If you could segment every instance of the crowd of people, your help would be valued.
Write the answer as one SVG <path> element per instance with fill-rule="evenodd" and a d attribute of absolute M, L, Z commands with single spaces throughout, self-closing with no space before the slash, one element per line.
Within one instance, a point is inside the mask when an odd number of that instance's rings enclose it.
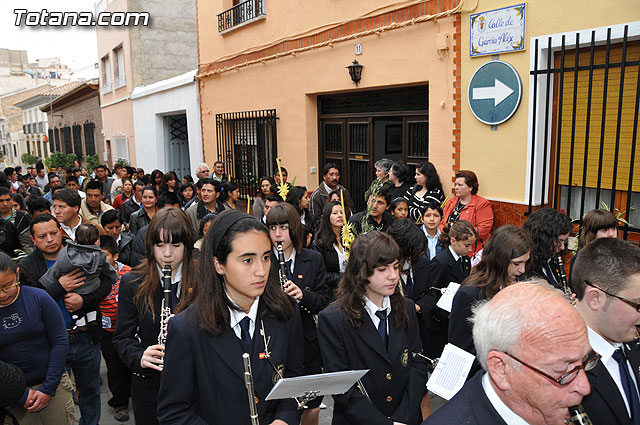
<path fill-rule="evenodd" d="M 640 352 L 633 342 L 640 324 L 640 247 L 617 238 L 618 218 L 599 208 L 583 217 L 577 252 L 564 267 L 573 222 L 562 211 L 539 207 L 520 227 L 506 225 L 495 228 L 490 201 L 478 195 L 479 179 L 472 170 L 461 170 L 453 175 L 455 196 L 447 198 L 435 166 L 427 161 L 413 166 L 383 158 L 375 163 L 376 177 L 365 194 L 365 210 L 355 212 L 353 196 L 340 183 L 340 167 L 330 162 L 322 168 L 322 180 L 314 191 L 288 183 L 287 169 L 262 178 L 249 206 L 241 206 L 239 183 L 225 174 L 223 162 L 198 164 L 194 178 L 156 170 L 149 174 L 129 166 L 97 166 L 90 174 L 79 164 L 46 172 L 42 163 L 21 176 L 21 169 L 6 168 L 0 177 L 0 369 L 1 418 L 21 424 L 74 424 L 74 402 L 79 406 L 81 425 L 100 422 L 100 362 L 104 358 L 114 418 L 128 421 L 130 399 L 136 424 L 250 424 L 253 411 L 261 423 L 317 425 L 323 397 L 308 401 L 302 410 L 294 399 L 270 400 L 265 399 L 279 378 L 352 370 L 370 370 L 347 393 L 334 395 L 333 425 L 499 424 L 560 424 L 583 408 L 595 424 L 640 424 Z M 476 356 L 463 389 L 432 414 L 426 380 L 448 342 Z M 439 307 L 438 302 L 452 282 L 459 284 L 450 312 Z M 251 363 L 253 397 L 247 393 L 243 352 Z"/>

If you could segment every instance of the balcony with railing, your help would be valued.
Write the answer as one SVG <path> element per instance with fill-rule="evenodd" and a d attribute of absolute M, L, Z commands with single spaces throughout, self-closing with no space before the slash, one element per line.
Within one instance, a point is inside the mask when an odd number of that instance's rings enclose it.
<path fill-rule="evenodd" d="M 252 22 L 262 19 L 266 16 L 265 7 L 265 0 L 246 0 L 217 15 L 218 19 L 218 29 L 220 34 L 222 34 Z"/>

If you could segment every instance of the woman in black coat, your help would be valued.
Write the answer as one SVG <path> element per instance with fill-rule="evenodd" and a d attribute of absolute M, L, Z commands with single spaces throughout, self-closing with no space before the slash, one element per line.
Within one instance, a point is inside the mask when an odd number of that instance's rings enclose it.
<path fill-rule="evenodd" d="M 490 299 L 503 288 L 516 282 L 519 277 L 524 274 L 526 265 L 530 258 L 531 244 L 526 232 L 512 225 L 506 225 L 497 229 L 491 236 L 484 247 L 482 259 L 463 283 L 454 297 L 448 327 L 448 342 L 453 344 L 472 354 L 476 354 L 472 333 L 472 324 L 468 321 L 472 314 L 472 308 L 478 301 Z M 474 365 L 468 376 L 469 380 L 480 368 L 480 364 L 474 360 Z"/>
<path fill-rule="evenodd" d="M 292 298 L 284 294 L 277 281 L 270 279 L 271 245 L 266 227 L 257 219 L 237 210 L 229 210 L 218 214 L 204 240 L 198 267 L 199 284 L 195 291 L 193 304 L 169 321 L 165 361 L 158 401 L 158 416 L 161 424 L 251 425 L 249 402 L 254 404 L 261 424 L 298 425 L 301 414 L 293 400 L 280 400 L 266 401 L 266 397 L 278 379 L 302 374 L 302 331 L 299 313 Z M 249 401 L 244 379 L 243 352 L 250 355 L 255 398 Z"/>
<path fill-rule="evenodd" d="M 146 243 L 147 257 L 139 267 L 122 277 L 120 287 L 118 312 L 116 329 L 113 338 L 113 344 L 123 363 L 133 372 L 131 392 L 133 408 L 136 424 L 152 425 L 158 423 L 156 415 L 157 397 L 160 384 L 160 373 L 163 369 L 164 346 L 159 345 L 161 304 L 163 299 L 160 269 L 169 264 L 172 269 L 172 312 L 180 311 L 186 305 L 192 292 L 194 265 L 191 260 L 194 241 L 189 220 L 184 212 L 178 208 L 167 208 L 158 211 L 149 225 Z"/>
<path fill-rule="evenodd" d="M 286 276 L 282 278 L 284 291 L 288 295 L 297 301 L 300 312 L 304 337 L 304 371 L 306 375 L 322 373 L 322 361 L 318 344 L 315 316 L 329 304 L 330 296 L 326 283 L 326 273 L 321 255 L 314 251 L 304 248 L 304 231 L 297 212 L 293 206 L 287 203 L 281 203 L 271 208 L 267 215 L 266 221 L 274 251 L 277 253 L 277 246 L 281 245 L 284 259 Z M 302 425 L 318 425 L 319 407 L 323 398 L 319 397 L 308 403 L 303 415 Z M 277 280 L 279 267 L 271 267 L 274 280 Z M 275 266 L 278 262 L 277 256 L 274 252 L 271 259 Z"/>
<path fill-rule="evenodd" d="M 334 300 L 336 290 L 340 279 L 345 271 L 347 262 L 346 255 L 346 251 L 342 245 L 341 240 L 341 230 L 344 223 L 344 218 L 341 203 L 333 201 L 324 206 L 318 232 L 312 244 L 312 249 L 320 253 L 323 257 L 326 273 L 326 282 L 331 294 L 331 299 Z"/>
<path fill-rule="evenodd" d="M 402 296 L 398 284 L 399 272 L 398 267 L 399 247 L 389 235 L 374 231 L 360 235 L 353 244 L 344 278 L 340 282 L 336 302 L 320 313 L 318 323 L 318 334 L 325 371 L 330 372 L 359 369 L 369 369 L 368 373 L 361 379 L 363 390 L 353 387 L 343 394 L 333 396 L 334 403 L 333 425 L 391 425 L 398 424 L 415 425 L 421 422 L 420 406 L 426 383 L 426 367 L 424 361 L 415 354 L 422 350 L 414 302 Z"/>

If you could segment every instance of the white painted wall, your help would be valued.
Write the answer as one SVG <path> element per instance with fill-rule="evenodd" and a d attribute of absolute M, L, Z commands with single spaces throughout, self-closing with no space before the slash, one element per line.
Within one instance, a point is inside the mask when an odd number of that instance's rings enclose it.
<path fill-rule="evenodd" d="M 189 145 L 189 152 L 192 175 L 195 175 L 196 166 L 203 160 L 199 99 L 196 83 L 193 79 L 196 70 L 167 80 L 160 81 L 149 86 L 137 87 L 132 94 L 133 115 L 135 139 L 136 162 L 135 166 L 141 167 L 148 173 L 157 168 L 165 172 L 168 163 L 165 150 L 164 116 L 185 113 L 187 118 Z"/>

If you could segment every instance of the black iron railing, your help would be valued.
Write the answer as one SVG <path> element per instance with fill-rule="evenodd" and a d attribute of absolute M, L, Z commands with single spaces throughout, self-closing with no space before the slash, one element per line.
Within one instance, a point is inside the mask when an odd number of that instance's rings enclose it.
<path fill-rule="evenodd" d="M 246 199 L 247 195 L 253 198 L 259 193 L 259 182 L 262 177 L 275 175 L 277 151 L 276 110 L 271 109 L 220 114 L 216 114 L 218 160 L 224 162 L 226 171 L 230 177 L 234 178 L 240 187 L 241 197 Z"/>
<path fill-rule="evenodd" d="M 640 175 L 635 163 L 640 157 L 637 145 L 640 93 L 640 43 L 625 25 L 622 37 L 612 41 L 612 28 L 607 29 L 606 40 L 596 37 L 595 29 L 591 34 L 590 41 L 580 40 L 580 32 L 570 36 L 563 35 L 559 43 L 550 36 L 547 40 L 535 39 L 533 68 L 530 72 L 533 89 L 529 188 L 529 213 L 536 204 L 566 210 L 567 215 L 580 222 L 588 211 L 606 205 L 612 212 L 616 210 L 630 223 L 623 228 L 625 240 L 629 231 L 640 231 Z"/>
<path fill-rule="evenodd" d="M 234 27 L 257 18 L 265 15 L 265 6 L 264 4 L 265 0 L 246 0 L 217 15 L 218 17 L 218 26 L 219 32 L 223 32 Z"/>

